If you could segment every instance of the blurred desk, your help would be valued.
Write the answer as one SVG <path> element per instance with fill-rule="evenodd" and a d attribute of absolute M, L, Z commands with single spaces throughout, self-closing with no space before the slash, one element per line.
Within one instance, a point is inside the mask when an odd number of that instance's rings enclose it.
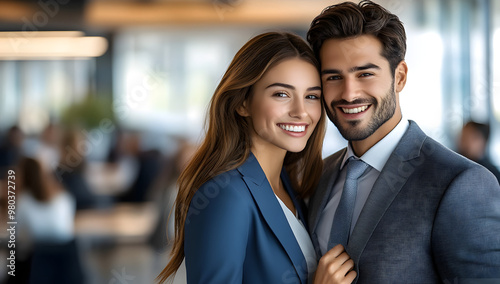
<path fill-rule="evenodd" d="M 111 239 L 118 242 L 141 242 L 147 240 L 153 230 L 156 224 L 158 216 L 157 209 L 154 203 L 148 202 L 139 204 L 128 204 L 130 203 L 117 204 L 113 207 L 108 209 L 91 209 L 78 211 L 75 218 L 75 234 L 77 238 L 94 239 Z"/>

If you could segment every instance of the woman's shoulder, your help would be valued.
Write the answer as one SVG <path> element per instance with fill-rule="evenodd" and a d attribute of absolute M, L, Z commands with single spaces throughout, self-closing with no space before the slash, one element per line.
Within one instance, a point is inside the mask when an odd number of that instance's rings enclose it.
<path fill-rule="evenodd" d="M 250 193 L 242 177 L 237 170 L 232 170 L 218 175 L 203 184 L 196 192 L 191 201 L 186 220 L 187 228 L 191 224 L 212 223 L 208 220 L 217 220 L 217 224 L 232 224 L 232 220 L 236 218 L 241 222 L 249 219 L 253 207 L 255 206 Z"/>
<path fill-rule="evenodd" d="M 60 200 L 66 202 L 74 202 L 74 198 L 73 195 L 66 191 L 67 190 L 62 189 L 62 190 L 57 192 L 54 196 L 54 199 Z"/>
<path fill-rule="evenodd" d="M 73 195 L 72 195 L 68 192 L 64 190 L 59 192 L 54 196 L 54 197 L 52 201 L 54 204 L 58 204 L 60 206 L 66 206 L 73 209 L 74 211 L 76 208 L 76 201 Z"/>
<path fill-rule="evenodd" d="M 229 171 L 224 172 L 212 178 L 203 184 L 196 192 L 195 197 L 200 195 L 205 197 L 209 199 L 220 198 L 226 198 L 235 199 L 239 200 L 244 199 L 251 197 L 248 190 L 247 186 L 242 176 L 237 169 L 234 169 Z"/>
<path fill-rule="evenodd" d="M 210 217 L 223 215 L 230 216 L 233 214 L 242 216 L 243 215 L 250 216 L 256 208 L 256 205 L 249 187 L 254 183 L 260 185 L 266 177 L 260 166 L 252 154 L 243 164 L 236 168 L 219 174 L 204 183 L 201 187 L 197 189 L 191 201 L 188 215 L 197 215 L 206 217 Z"/>

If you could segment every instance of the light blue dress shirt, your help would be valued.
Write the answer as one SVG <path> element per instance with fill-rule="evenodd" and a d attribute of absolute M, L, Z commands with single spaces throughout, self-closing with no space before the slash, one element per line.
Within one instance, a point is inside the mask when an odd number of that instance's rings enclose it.
<path fill-rule="evenodd" d="M 318 241 L 322 255 L 326 253 L 329 238 L 334 216 L 339 203 L 346 177 L 346 171 L 343 166 L 351 156 L 362 160 L 369 165 L 368 169 L 358 180 L 358 186 L 355 205 L 351 227 L 351 233 L 375 182 L 379 176 L 382 169 L 409 126 L 409 121 L 403 118 L 394 129 L 381 140 L 373 146 L 361 157 L 357 157 L 354 153 L 350 143 L 348 144 L 348 148 L 341 165 L 340 169 L 341 171 L 338 178 L 335 182 L 328 201 L 321 215 L 317 229 Z"/>

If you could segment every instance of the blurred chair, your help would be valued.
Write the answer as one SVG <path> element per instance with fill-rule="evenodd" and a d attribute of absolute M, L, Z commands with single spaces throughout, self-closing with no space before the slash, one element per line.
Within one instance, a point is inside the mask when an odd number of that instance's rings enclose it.
<path fill-rule="evenodd" d="M 16 126 L 12 126 L 7 132 L 3 140 L 0 144 L 0 168 L 7 168 L 12 166 L 16 166 L 19 162 L 21 157 L 22 151 L 22 146 L 24 135 L 20 128 Z"/>
<path fill-rule="evenodd" d="M 85 279 L 80 260 L 79 252 L 76 241 L 74 240 L 67 243 L 36 243 L 34 247 L 31 264 L 30 283 L 37 284 L 50 284 L 61 283 L 81 284 L 85 283 Z"/>

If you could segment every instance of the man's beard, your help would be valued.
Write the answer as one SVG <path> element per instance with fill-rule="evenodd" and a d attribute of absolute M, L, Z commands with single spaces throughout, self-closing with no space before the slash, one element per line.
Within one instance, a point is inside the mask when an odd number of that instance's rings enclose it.
<path fill-rule="evenodd" d="M 370 108 L 375 108 L 375 113 L 369 122 L 367 128 L 356 128 L 362 122 L 358 120 L 347 121 L 347 126 L 343 127 L 339 121 L 335 111 L 332 113 L 327 108 L 327 113 L 329 118 L 336 126 L 343 137 L 349 141 L 353 141 L 364 140 L 370 136 L 394 115 L 396 108 L 396 96 L 394 90 L 394 85 L 392 84 L 391 88 L 379 105 L 375 98 L 363 99 L 356 100 L 352 102 L 348 102 L 344 100 L 334 101 L 331 104 L 332 109 L 335 110 L 339 104 L 346 105 L 353 104 L 371 104 Z"/>

